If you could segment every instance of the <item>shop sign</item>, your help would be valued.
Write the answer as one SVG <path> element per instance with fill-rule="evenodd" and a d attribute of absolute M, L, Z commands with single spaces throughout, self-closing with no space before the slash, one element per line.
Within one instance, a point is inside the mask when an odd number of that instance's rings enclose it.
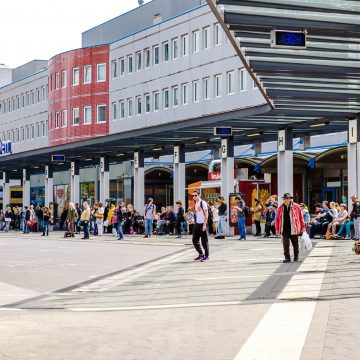
<path fill-rule="evenodd" d="M 221 180 L 221 172 L 209 172 L 208 175 L 208 180 L 210 181 L 214 181 Z"/>
<path fill-rule="evenodd" d="M 12 145 L 11 141 L 6 141 L 4 142 L 0 141 L 0 154 L 8 154 L 12 153 Z"/>

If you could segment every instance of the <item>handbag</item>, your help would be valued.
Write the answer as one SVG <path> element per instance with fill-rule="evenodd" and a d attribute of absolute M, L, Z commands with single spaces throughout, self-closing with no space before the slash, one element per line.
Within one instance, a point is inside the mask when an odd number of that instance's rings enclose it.
<path fill-rule="evenodd" d="M 325 239 L 327 240 L 331 240 L 332 238 L 332 232 L 331 234 L 330 230 L 327 230 L 326 234 L 325 235 Z"/>

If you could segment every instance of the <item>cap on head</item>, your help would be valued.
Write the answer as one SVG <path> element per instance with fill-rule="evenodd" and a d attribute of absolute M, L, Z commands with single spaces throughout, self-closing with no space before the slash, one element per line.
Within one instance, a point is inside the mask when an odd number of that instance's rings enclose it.
<path fill-rule="evenodd" d="M 283 199 L 292 199 L 293 198 L 290 193 L 285 193 L 283 197 Z"/>

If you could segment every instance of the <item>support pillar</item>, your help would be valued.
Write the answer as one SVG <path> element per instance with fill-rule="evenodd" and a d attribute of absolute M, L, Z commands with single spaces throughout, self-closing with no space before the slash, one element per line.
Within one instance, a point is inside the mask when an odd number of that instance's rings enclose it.
<path fill-rule="evenodd" d="M 353 195 L 359 196 L 360 190 L 360 117 L 349 121 L 348 140 L 348 208 L 350 212 L 352 208 L 352 204 L 351 197 Z"/>
<path fill-rule="evenodd" d="M 293 161 L 293 137 L 291 129 L 286 129 L 282 130 L 279 130 L 278 137 L 278 158 L 277 165 L 278 173 L 278 192 L 279 200 L 281 203 L 281 199 L 284 193 L 289 193 L 293 196 L 293 178 L 294 174 Z"/>
<path fill-rule="evenodd" d="M 176 202 L 180 200 L 183 204 L 183 208 L 186 209 L 186 196 L 185 192 L 186 184 L 185 161 L 185 145 L 178 145 L 174 147 L 174 157 L 173 180 L 173 201 L 175 210 L 176 208 Z"/>
<path fill-rule="evenodd" d="M 51 164 L 45 165 L 45 206 L 49 206 L 49 204 L 54 202 L 54 198 L 53 175 L 53 165 Z"/>
<path fill-rule="evenodd" d="M 71 162 L 71 183 L 70 181 L 71 187 L 71 202 L 75 203 L 79 203 L 80 197 L 79 190 L 80 186 L 79 167 L 79 161 L 77 160 Z"/>
<path fill-rule="evenodd" d="M 258 155 L 262 153 L 262 143 L 255 143 L 254 156 L 260 156 Z"/>
<path fill-rule="evenodd" d="M 3 192 L 3 211 L 5 212 L 6 207 L 10 204 L 10 195 L 9 190 L 10 192 L 9 181 L 9 176 L 7 172 L 5 171 L 3 171 L 3 175 L 1 181 L 2 188 Z"/>
<path fill-rule="evenodd" d="M 139 151 L 134 153 L 134 208 L 141 214 L 143 214 L 144 205 L 145 201 L 145 185 L 144 162 L 144 155 L 143 151 Z"/>
<path fill-rule="evenodd" d="M 106 199 L 109 199 L 109 160 L 108 156 L 105 156 L 100 158 L 100 192 L 99 201 L 101 201 L 104 205 Z"/>
<path fill-rule="evenodd" d="M 221 195 L 224 197 L 228 207 L 228 210 L 226 234 L 228 236 L 234 236 L 234 228 L 230 226 L 230 208 L 229 195 L 234 192 L 234 141 L 233 137 L 229 137 L 231 138 L 222 139 L 221 144 Z"/>
<path fill-rule="evenodd" d="M 30 204 L 30 171 L 27 169 L 23 169 L 23 177 L 22 181 L 23 189 L 23 206 L 29 206 Z"/>

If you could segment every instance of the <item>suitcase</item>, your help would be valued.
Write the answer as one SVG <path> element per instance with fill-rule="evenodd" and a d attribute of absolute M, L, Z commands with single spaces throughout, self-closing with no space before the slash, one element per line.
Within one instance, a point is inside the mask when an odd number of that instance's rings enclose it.
<path fill-rule="evenodd" d="M 75 232 L 66 231 L 64 234 L 64 238 L 73 237 L 75 236 L 74 233 Z"/>

